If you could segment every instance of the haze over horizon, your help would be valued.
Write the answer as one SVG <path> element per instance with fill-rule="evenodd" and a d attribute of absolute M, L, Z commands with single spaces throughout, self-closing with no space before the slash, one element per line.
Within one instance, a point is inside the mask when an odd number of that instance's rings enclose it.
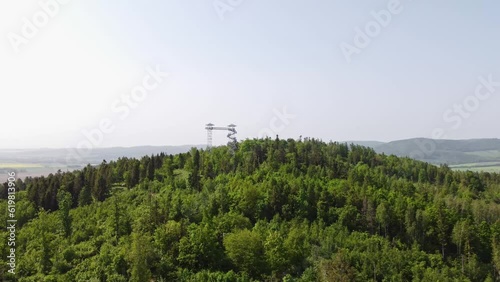
<path fill-rule="evenodd" d="M 348 2 L 322 0 L 311 3 L 295 0 L 283 2 L 243 1 L 222 15 L 213 8 L 216 1 L 152 1 L 146 5 L 138 1 L 104 2 L 94 1 L 69 1 L 58 6 L 46 23 L 31 34 L 33 38 L 25 38 L 26 22 L 37 22 L 36 16 L 45 11 L 38 1 L 10 1 L 0 3 L 0 88 L 3 104 L 0 114 L 4 131 L 0 138 L 0 149 L 47 148 L 74 148 L 98 129 L 103 135 L 93 147 L 116 147 L 206 144 L 205 124 L 211 122 L 221 127 L 231 123 L 238 125 L 238 139 L 255 138 L 264 134 L 286 138 L 310 137 L 338 141 L 392 141 L 418 137 L 454 139 L 500 138 L 498 129 L 500 93 L 500 32 L 499 3 L 484 1 L 458 3 L 448 0 L 437 3 L 403 0 L 375 36 L 369 37 L 365 47 L 356 46 L 356 36 L 387 10 L 392 1 Z M 149 88 L 140 100 L 130 101 L 130 93 L 145 85 Z M 214 144 L 226 144 L 226 132 L 214 132 Z M 346 45 L 357 47 L 357 53 L 345 56 Z"/>
<path fill-rule="evenodd" d="M 151 145 L 147 144 L 126 146 L 96 146 L 92 148 L 99 149 L 126 148 L 153 147 L 182 147 L 189 146 L 206 147 L 206 140 L 198 144 L 180 144 L 176 145 L 168 144 Z M 402 139 L 385 141 L 373 140 L 327 140 L 321 139 L 322 141 L 327 142 L 333 141 L 331 142 L 349 143 L 354 142 L 352 143 L 368 146 L 363 144 L 372 142 L 376 143 L 385 144 L 396 142 L 420 139 L 431 139 L 433 138 L 419 137 L 413 137 L 415 138 Z M 0 151 L 7 151 L 18 150 L 23 151 L 36 150 L 53 150 L 70 149 L 74 149 L 77 147 L 36 147 L 18 148 L 14 147 L 12 148 L 0 148 Z M 432 140 L 449 141 L 457 141 L 480 140 L 500 140 L 500 138 L 491 137 L 493 138 L 479 138 L 457 139 L 434 139 Z M 213 142 L 215 146 L 226 145 L 228 140 L 221 136 L 217 142 Z M 280 139 L 286 139 L 290 138 L 294 139 L 298 139 L 298 137 L 283 137 L 279 136 Z M 304 138 L 315 138 L 317 137 L 301 136 Z M 238 141 L 242 141 L 246 139 L 241 139 Z"/>

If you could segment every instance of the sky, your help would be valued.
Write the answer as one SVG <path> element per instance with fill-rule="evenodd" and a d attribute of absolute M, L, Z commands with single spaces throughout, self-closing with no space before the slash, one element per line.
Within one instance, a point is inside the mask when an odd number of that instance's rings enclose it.
<path fill-rule="evenodd" d="M 285 0 L 277 1 L 251 0 L 153 0 L 147 1 L 7 0 L 0 2 L 0 82 L 2 133 L 0 137 L 0 148 L 72 148 L 80 146 L 106 147 L 123 146 L 202 144 L 206 142 L 205 124 L 210 122 L 220 126 L 236 123 L 239 139 L 278 135 L 282 138 L 314 137 L 326 141 L 369 140 L 388 141 L 419 137 L 455 139 L 484 138 L 500 138 L 498 128 L 500 96 L 500 1 L 435 1 L 399 0 L 351 1 L 318 0 L 314 1 Z M 214 132 L 214 144 L 227 143 L 226 132 Z"/>

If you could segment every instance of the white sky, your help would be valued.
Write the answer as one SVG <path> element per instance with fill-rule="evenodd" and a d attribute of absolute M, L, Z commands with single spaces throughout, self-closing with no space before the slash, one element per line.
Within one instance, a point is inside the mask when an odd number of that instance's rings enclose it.
<path fill-rule="evenodd" d="M 200 144 L 205 142 L 204 124 L 210 122 L 220 125 L 238 124 L 239 138 L 253 138 L 269 127 L 275 116 L 273 109 L 286 109 L 296 117 L 287 125 L 274 131 L 282 137 L 310 136 L 330 140 L 376 140 L 385 141 L 416 137 L 430 137 L 434 128 L 445 128 L 449 138 L 500 137 L 498 130 L 500 88 L 456 129 L 450 129 L 454 123 L 443 120 L 443 113 L 473 94 L 480 76 L 491 74 L 500 82 L 500 41 L 500 21 L 497 12 L 500 4 L 478 1 L 467 5 L 445 0 L 440 5 L 430 1 L 401 1 L 405 9 L 348 65 L 338 46 L 343 41 L 352 43 L 355 26 L 362 27 L 372 19 L 370 11 L 384 9 L 389 1 L 355 2 L 319 0 L 313 3 L 302 1 L 244 1 L 221 22 L 210 1 L 75 1 L 61 6 L 57 14 L 16 52 L 9 41 L 9 33 L 21 34 L 24 17 L 30 19 L 42 10 L 38 1 L 9 1 L 0 2 L 0 95 L 3 106 L 0 110 L 4 133 L 0 135 L 0 148 L 75 147 L 84 137 L 81 131 L 96 129 L 103 118 L 110 118 L 116 127 L 112 133 L 105 134 L 98 147 L 122 146 Z M 148 66 L 157 66 L 171 75 L 123 120 L 110 108 L 113 102 L 142 82 Z M 213 137 L 218 145 L 226 142 L 225 133 L 218 133 Z"/>

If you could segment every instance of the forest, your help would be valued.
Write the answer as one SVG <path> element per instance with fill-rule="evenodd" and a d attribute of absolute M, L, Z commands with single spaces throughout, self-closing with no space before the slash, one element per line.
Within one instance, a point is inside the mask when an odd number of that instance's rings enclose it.
<path fill-rule="evenodd" d="M 325 281 L 500 281 L 500 174 L 452 170 L 446 165 L 438 166 L 410 159 L 376 153 L 373 149 L 353 144 L 326 142 L 312 138 L 284 140 L 277 138 L 243 140 L 233 152 L 229 146 L 214 147 L 209 150 L 192 149 L 187 153 L 145 156 L 139 159 L 123 158 L 71 172 L 59 172 L 45 176 L 17 180 L 16 219 L 16 272 L 13 277 L 8 273 L 7 258 L 10 246 L 3 242 L 0 251 L 1 281 L 41 282 L 96 281 L 212 281 L 216 282 L 283 281 L 290 282 Z M 7 222 L 7 182 L 0 188 L 0 222 Z M 2 238 L 7 238 L 8 232 L 4 227 L 0 232 Z"/>

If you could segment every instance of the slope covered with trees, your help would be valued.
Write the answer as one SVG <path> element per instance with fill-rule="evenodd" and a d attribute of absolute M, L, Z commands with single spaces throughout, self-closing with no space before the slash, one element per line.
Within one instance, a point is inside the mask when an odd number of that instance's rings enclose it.
<path fill-rule="evenodd" d="M 369 147 L 373 147 L 378 153 L 392 154 L 403 157 L 408 156 L 415 158 L 419 160 L 436 164 L 447 164 L 451 165 L 477 163 L 500 163 L 500 139 L 480 139 L 458 140 L 432 139 L 424 138 L 413 138 L 413 139 L 393 141 L 388 143 L 368 145 Z"/>
<path fill-rule="evenodd" d="M 17 249 L 17 277 L 19 281 L 309 281 L 500 281 L 500 175 L 487 173 L 455 172 L 444 166 L 439 167 L 410 159 L 377 154 L 371 149 L 360 146 L 335 143 L 325 143 L 318 140 L 281 140 L 277 139 L 243 141 L 234 155 L 227 147 L 218 147 L 208 151 L 194 149 L 185 154 L 148 156 L 139 160 L 123 158 L 97 167 L 87 166 L 83 170 L 18 181 L 19 189 L 17 207 L 18 230 Z M 0 253 L 2 275 L 6 275 L 7 245 L 3 244 Z M 6 189 L 5 185 L 0 193 L 0 207 L 6 211 Z M 8 235 L 3 229 L 0 234 L 4 239 Z M 5 212 L 0 220 L 5 223 Z"/>

